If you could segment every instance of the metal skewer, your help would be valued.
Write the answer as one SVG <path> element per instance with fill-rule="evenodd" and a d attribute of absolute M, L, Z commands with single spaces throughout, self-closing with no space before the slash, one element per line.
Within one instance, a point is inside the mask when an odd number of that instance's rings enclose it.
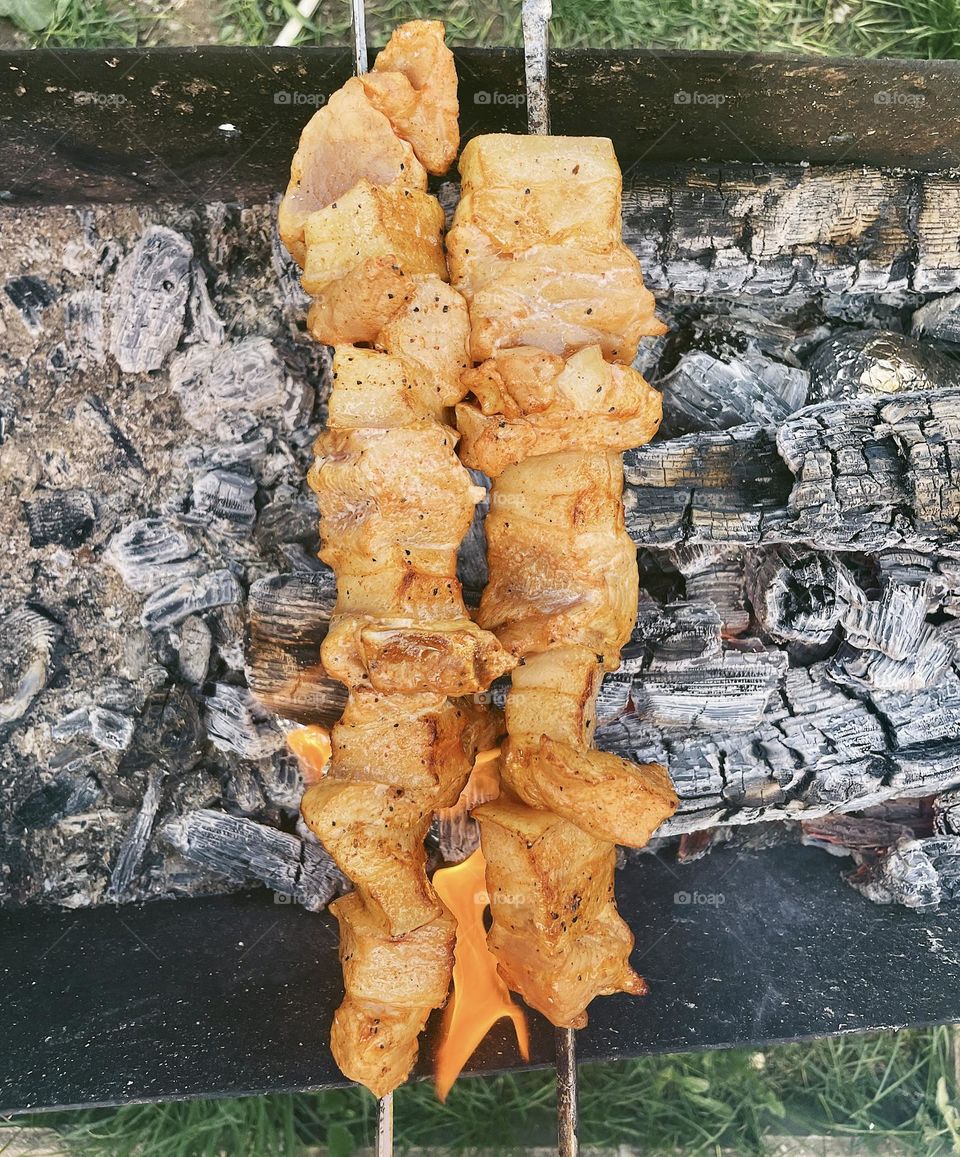
<path fill-rule="evenodd" d="M 375 1148 L 375 1157 L 393 1157 L 394 1149 L 394 1101 L 392 1092 L 378 1099 L 377 1126 Z M 355 76 L 368 72 L 368 61 L 365 19 L 365 0 L 351 0 L 351 34 Z"/>
<path fill-rule="evenodd" d="M 549 24 L 552 13 L 551 0 L 522 0 L 522 23 L 524 46 L 527 118 L 529 134 L 547 135 L 550 131 L 548 72 Z M 558 1154 L 562 1157 L 577 1157 L 579 1146 L 577 1135 L 578 1115 L 577 1070 L 574 1029 L 556 1029 L 555 1040 L 557 1079 Z"/>
<path fill-rule="evenodd" d="M 575 1047 L 575 1030 L 570 1028 L 556 1030 L 557 1104 L 558 1126 L 558 1152 L 561 1157 L 577 1157 L 579 1149 L 577 1134 L 578 1119 L 577 1070 Z"/>
<path fill-rule="evenodd" d="M 394 1126 L 393 1093 L 389 1093 L 378 1100 L 377 1127 L 375 1150 L 375 1157 L 392 1157 L 394 1150 Z"/>
<path fill-rule="evenodd" d="M 552 0 L 522 0 L 522 24 L 525 64 L 526 98 L 528 129 L 529 134 L 550 134 L 548 79 L 548 60 L 549 22 L 552 15 Z"/>

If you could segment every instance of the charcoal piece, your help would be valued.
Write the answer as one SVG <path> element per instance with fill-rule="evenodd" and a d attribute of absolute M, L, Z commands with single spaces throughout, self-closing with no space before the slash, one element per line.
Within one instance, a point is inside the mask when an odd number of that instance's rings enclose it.
<path fill-rule="evenodd" d="M 169 584 L 200 575 L 204 565 L 196 552 L 196 546 L 188 536 L 167 519 L 152 516 L 129 523 L 114 535 L 103 557 L 118 573 L 128 588 L 139 593 L 149 593 Z"/>
<path fill-rule="evenodd" d="M 604 677 L 596 699 L 596 720 L 598 727 L 611 722 L 627 711 L 634 677 L 633 671 L 620 671 L 607 673 Z"/>
<path fill-rule="evenodd" d="M 179 775 L 195 766 L 200 755 L 205 733 L 195 701 L 183 686 L 174 685 L 168 688 L 161 688 L 150 694 L 137 721 L 133 742 L 121 763 L 121 771 L 128 774 L 138 766 L 149 767 L 158 762 Z"/>
<path fill-rule="evenodd" d="M 856 647 L 876 650 L 893 659 L 905 659 L 914 653 L 926 628 L 926 617 L 930 606 L 925 585 L 888 581 L 884 584 L 879 601 L 852 597 L 843 611 L 842 621 L 847 639 Z"/>
<path fill-rule="evenodd" d="M 216 345 L 223 343 L 225 327 L 211 300 L 205 274 L 199 263 L 195 261 L 191 263 L 190 278 L 190 291 L 187 303 L 187 333 L 185 341 Z"/>
<path fill-rule="evenodd" d="M 928 337 L 960 346 L 960 292 L 955 292 L 941 297 L 935 298 L 915 311 L 912 317 L 911 332 L 917 338 Z"/>
<path fill-rule="evenodd" d="M 293 815 L 298 815 L 300 804 L 306 787 L 299 762 L 286 745 L 277 751 L 268 759 L 260 761 L 256 770 L 264 797 L 269 804 Z"/>
<path fill-rule="evenodd" d="M 798 643 L 811 647 L 824 647 L 834 638 L 855 583 L 852 575 L 840 561 L 830 554 L 785 546 L 770 548 L 752 553 L 747 568 L 747 589 L 758 624 L 772 638 L 781 642 Z"/>
<path fill-rule="evenodd" d="M 234 761 L 230 767 L 226 775 L 222 791 L 222 800 L 225 807 L 232 814 L 238 814 L 250 816 L 261 816 L 266 806 L 265 800 L 260 783 L 253 769 L 240 761 Z"/>
<path fill-rule="evenodd" d="M 944 901 L 960 901 L 960 837 L 953 835 L 951 836 L 935 836 L 921 841 L 924 854 L 929 858 L 938 876 Z"/>
<path fill-rule="evenodd" d="M 728 432 L 695 434 L 669 440 L 655 440 L 651 445 L 626 452 L 624 501 L 627 531 L 638 546 L 664 546 L 710 544 L 756 544 L 773 534 L 786 519 L 793 478 L 777 451 L 775 433 L 755 426 L 742 426 Z"/>
<path fill-rule="evenodd" d="M 229 570 L 223 569 L 192 577 L 186 577 L 156 589 L 145 602 L 140 621 L 147 630 L 157 631 L 173 625 L 196 613 L 212 608 L 239 603 L 242 598 L 242 590 L 237 580 Z"/>
<path fill-rule="evenodd" d="M 31 547 L 38 548 L 53 544 L 76 549 L 88 539 L 95 525 L 96 512 L 89 494 L 79 489 L 38 493 L 37 497 L 23 504 L 24 514 L 28 525 Z"/>
<path fill-rule="evenodd" d="M 284 737 L 274 718 L 247 689 L 219 682 L 212 695 L 206 698 L 205 720 L 208 736 L 215 747 L 222 751 L 235 753 L 246 759 L 256 760 L 270 757 L 285 745 Z"/>
<path fill-rule="evenodd" d="M 309 385 L 288 374 L 274 345 L 266 337 L 248 337 L 219 346 L 195 345 L 173 360 L 170 370 L 171 385 L 179 397 L 184 419 L 191 427 L 223 444 L 241 443 L 250 435 L 258 433 L 265 422 L 273 421 L 279 428 L 292 431 L 306 425 L 313 402 L 313 392 Z"/>
<path fill-rule="evenodd" d="M 702 350 L 693 350 L 684 355 L 675 369 L 656 383 L 663 394 L 664 419 L 661 434 L 666 437 L 674 437 L 692 432 L 725 430 L 748 422 L 766 426 L 776 424 L 805 404 L 808 385 L 808 371 L 789 367 L 768 358 L 755 349 L 749 349 L 737 357 L 718 358 Z"/>
<path fill-rule="evenodd" d="M 204 620 L 197 616 L 190 616 L 179 624 L 175 631 L 178 671 L 184 682 L 192 686 L 197 686 L 205 680 L 209 665 L 212 645 L 212 634 Z"/>
<path fill-rule="evenodd" d="M 88 775 L 78 776 L 64 770 L 57 773 L 54 777 L 23 800 L 13 813 L 13 826 L 25 829 L 48 827 L 68 816 L 87 811 L 95 804 L 102 794 L 101 787 L 93 777 Z"/>
<path fill-rule="evenodd" d="M 636 713 L 631 711 L 599 726 L 595 734 L 595 743 L 598 748 L 615 753 L 628 760 L 639 763 L 655 762 L 665 764 L 668 758 L 663 737 L 656 729 L 643 722 Z"/>
<path fill-rule="evenodd" d="M 714 608 L 683 602 L 669 603 L 664 608 L 651 601 L 641 601 L 638 610 L 637 620 L 631 639 L 632 644 L 645 648 L 646 660 L 639 663 L 637 670 L 642 670 L 654 655 L 662 663 L 679 669 L 697 666 L 720 655 L 722 649 L 720 617 Z"/>
<path fill-rule="evenodd" d="M 765 166 L 760 186 L 756 166 L 748 163 L 706 163 L 684 167 L 680 173 L 675 165 L 640 165 L 625 174 L 623 196 L 624 238 L 640 259 L 649 287 L 698 302 L 731 299 L 765 308 L 788 293 L 803 301 L 832 292 L 856 300 L 879 293 L 899 294 L 907 289 L 919 232 L 931 241 L 931 265 L 943 260 L 942 276 L 955 277 L 955 253 L 944 259 L 943 220 L 949 220 L 952 208 L 944 205 L 924 229 L 916 224 L 917 189 L 913 179 L 860 166 Z"/>
<path fill-rule="evenodd" d="M 245 658 L 245 640 L 247 628 L 246 617 L 243 605 L 238 603 L 220 607 L 210 614 L 207 620 L 210 626 L 215 650 L 218 659 L 230 672 L 243 673 Z"/>
<path fill-rule="evenodd" d="M 465 598 L 470 606 L 475 607 L 479 602 L 479 596 L 488 581 L 484 520 L 489 509 L 490 479 L 480 471 L 470 470 L 471 479 L 474 484 L 484 487 L 488 495 L 476 505 L 471 525 L 458 550 L 457 567 L 457 577 L 463 587 Z"/>
<path fill-rule="evenodd" d="M 886 854 L 863 862 L 855 873 L 847 878 L 853 887 L 875 903 L 886 904 L 897 903 L 917 911 L 931 911 L 937 909 L 944 898 L 944 887 L 934 858 L 939 858 L 952 883 L 960 866 L 960 838 L 939 837 L 940 847 L 927 849 L 926 845 L 934 841 L 903 839 Z"/>
<path fill-rule="evenodd" d="M 930 612 L 943 610 L 956 617 L 960 615 L 960 560 L 947 556 L 900 549 L 885 551 L 878 555 L 876 560 L 881 576 L 888 580 L 908 584 L 924 586 L 930 603 Z"/>
<path fill-rule="evenodd" d="M 918 635 L 913 652 L 902 658 L 894 658 L 877 649 L 863 649 L 844 643 L 830 661 L 830 675 L 835 680 L 863 692 L 886 691 L 894 692 L 921 691 L 934 687 L 949 669 L 956 653 L 956 641 L 937 628 L 926 625 Z"/>
<path fill-rule="evenodd" d="M 56 292 L 49 283 L 38 277 L 30 275 L 23 275 L 9 280 L 4 284 L 4 291 L 19 313 L 29 331 L 37 336 L 42 328 L 42 312 L 56 301 Z"/>
<path fill-rule="evenodd" d="M 256 481 L 249 476 L 225 469 L 216 469 L 200 475 L 194 479 L 192 489 L 192 504 L 187 519 L 209 527 L 213 526 L 229 533 L 248 534 L 256 518 L 256 509 L 254 499 L 257 489 Z"/>
<path fill-rule="evenodd" d="M 292 486 L 281 484 L 275 488 L 271 501 L 260 510 L 254 532 L 255 538 L 262 551 L 266 551 L 292 544 L 299 544 L 307 548 L 315 558 L 319 545 L 317 503 Z"/>
<path fill-rule="evenodd" d="M 774 316 L 766 308 L 762 311 L 749 304 L 719 298 L 706 304 L 707 312 L 695 314 L 689 321 L 691 346 L 725 358 L 747 351 L 795 368 L 799 367 L 798 351 L 830 332 L 825 326 L 819 326 L 808 310 L 802 308 L 781 310 Z"/>
<path fill-rule="evenodd" d="M 747 598 L 745 564 L 744 554 L 739 551 L 731 552 L 702 547 L 690 547 L 674 552 L 675 565 L 684 578 L 687 599 L 691 604 L 711 607 L 719 617 L 722 635 L 730 637 L 742 634 L 750 627 L 750 611 Z"/>
<path fill-rule="evenodd" d="M 848 855 L 854 852 L 877 852 L 891 848 L 903 839 L 913 839 L 913 833 L 907 826 L 869 817 L 848 815 L 830 815 L 819 818 L 803 820 L 801 826 L 803 844 L 822 848 L 836 855 Z"/>
<path fill-rule="evenodd" d="M 142 865 L 150 840 L 161 800 L 162 788 L 167 772 L 163 766 L 157 766 L 150 770 L 141 804 L 134 820 L 124 838 L 111 872 L 109 890 L 110 897 L 117 901 L 125 900 L 132 889 Z"/>
<path fill-rule="evenodd" d="M 934 833 L 944 835 L 960 835 L 960 789 L 954 789 L 940 793 L 934 801 Z"/>
<path fill-rule="evenodd" d="M 100 289 L 85 287 L 63 297 L 63 321 L 66 347 L 70 352 L 71 364 L 82 369 L 103 365 L 106 358 L 104 310 L 104 294 Z"/>
<path fill-rule="evenodd" d="M 163 226 L 154 225 L 147 228 L 136 245 L 119 265 L 113 287 L 110 304 L 112 316 L 109 347 L 124 373 L 141 373 L 159 369 L 168 355 L 176 349 L 183 331 L 187 301 L 190 290 L 190 267 L 193 257 L 193 246 L 181 234 Z"/>
<path fill-rule="evenodd" d="M 0 639 L 4 643 L 0 650 L 0 727 L 14 723 L 25 715 L 33 702 L 44 689 L 52 675 L 54 650 L 60 635 L 60 628 L 46 616 L 29 607 L 23 606 L 13 611 L 0 621 Z"/>
<path fill-rule="evenodd" d="M 638 716 L 662 730 L 697 728 L 711 730 L 718 728 L 730 733 L 749 731 L 758 724 L 770 698 L 778 688 L 787 665 L 787 656 L 781 652 L 743 653 L 731 650 L 693 661 L 676 662 L 669 653 L 658 648 L 647 667 L 634 679 L 633 698 Z"/>
<path fill-rule="evenodd" d="M 960 514 L 960 476 L 949 467 L 960 454 L 960 389 L 828 402 L 807 408 L 785 420 L 774 435 L 747 425 L 725 433 L 695 434 L 629 451 L 625 456 L 627 528 L 637 545 L 761 544 L 772 543 L 811 544 L 818 549 L 873 552 L 894 548 L 928 550 L 954 538 Z"/>
<path fill-rule="evenodd" d="M 251 587 L 248 603 L 249 628 L 245 667 L 248 686 L 264 706 L 278 715 L 304 723 L 320 723 L 329 727 L 339 719 L 346 701 L 346 687 L 326 675 L 320 656 L 320 647 L 326 636 L 336 596 L 333 572 L 325 568 L 318 572 L 277 575 L 258 580 Z"/>
<path fill-rule="evenodd" d="M 61 717 L 51 728 L 51 735 L 55 740 L 63 741 L 79 736 L 88 737 L 99 747 L 105 750 L 124 751 L 130 746 L 134 732 L 134 720 L 109 708 L 84 706 Z"/>
<path fill-rule="evenodd" d="M 299 323 L 309 307 L 311 300 L 302 288 L 300 278 L 301 272 L 299 267 L 290 255 L 280 239 L 276 224 L 276 212 L 270 217 L 271 235 L 271 252 L 272 268 L 283 299 L 284 309 L 287 315 Z"/>
<path fill-rule="evenodd" d="M 838 331 L 819 346 L 809 361 L 811 403 L 846 397 L 853 398 L 863 394 L 889 394 L 949 388 L 960 385 L 960 362 L 913 337 L 891 331 L 849 330 Z"/>
<path fill-rule="evenodd" d="M 257 823 L 247 818 L 231 816 L 210 809 L 200 809 L 168 821 L 161 830 L 161 837 L 182 856 L 238 882 L 258 881 L 281 895 L 290 897 L 311 911 L 319 911 L 349 886 L 325 850 L 317 843 L 307 843 L 296 836 Z"/>
<path fill-rule="evenodd" d="M 956 673 L 952 673 L 924 692 L 874 692 L 872 700 L 888 728 L 894 747 L 906 749 L 948 741 L 955 741 L 960 735 L 960 680 Z"/>

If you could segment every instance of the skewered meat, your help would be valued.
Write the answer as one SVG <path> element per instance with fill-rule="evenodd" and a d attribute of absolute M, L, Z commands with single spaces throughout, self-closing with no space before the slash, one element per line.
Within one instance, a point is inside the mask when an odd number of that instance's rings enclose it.
<path fill-rule="evenodd" d="M 481 843 L 487 863 L 487 884 L 494 921 L 487 941 L 498 960 L 498 968 L 507 985 L 559 1027 L 581 1028 L 587 1024 L 586 1007 L 595 995 L 608 995 L 621 991 L 642 996 L 647 986 L 627 963 L 634 938 L 616 910 L 613 892 L 616 855 L 614 844 L 595 837 L 554 813 L 529 807 L 505 795 L 473 811 L 481 826 Z"/>
<path fill-rule="evenodd" d="M 425 190 L 424 168 L 441 172 L 457 150 L 456 77 L 441 25 L 435 22 L 398 28 L 370 75 L 350 81 L 305 128 L 279 218 L 282 238 L 304 268 L 303 286 L 315 297 L 308 321 L 312 335 L 335 346 L 327 428 L 318 439 L 309 480 L 319 499 L 322 557 L 336 572 L 337 600 L 320 653 L 325 671 L 349 689 L 344 714 L 332 730 L 328 772 L 305 793 L 301 814 L 357 889 L 333 907 L 340 925 L 346 996 L 335 1017 L 330 1043 L 342 1071 L 382 1096 L 404 1080 L 417 1054 L 417 1038 L 431 1010 L 444 1002 L 450 984 L 455 923 L 427 879 L 424 838 L 435 811 L 456 802 L 479 750 L 494 743 L 499 727 L 492 713 L 468 699 L 513 665 L 513 659 L 493 635 L 470 621 L 455 574 L 457 551 L 484 493 L 457 458 L 448 409 L 463 398 L 469 327 L 465 301 L 445 283 L 441 207 Z"/>
<path fill-rule="evenodd" d="M 418 158 L 430 173 L 438 175 L 445 173 L 455 158 L 459 145 L 457 79 L 453 57 L 446 47 L 444 25 L 438 21 L 418 21 L 398 26 L 387 45 L 378 55 L 372 72 L 360 78 L 371 104 L 387 116 L 398 136 L 411 143 Z"/>
<path fill-rule="evenodd" d="M 639 586 L 635 551 L 624 529 L 621 450 L 653 437 L 662 415 L 658 396 L 629 363 L 641 335 L 662 332 L 636 261 L 620 240 L 620 176 L 609 140 L 560 138 L 480 137 L 467 145 L 461 163 L 463 193 L 447 243 L 451 278 L 470 303 L 471 355 L 484 363 L 463 376 L 474 398 L 457 406 L 464 461 L 494 476 L 486 527 L 489 576 L 477 617 L 519 661 L 506 705 L 507 733 L 500 760 L 502 796 L 477 808 L 493 921 L 488 940 L 506 983 L 561 1027 L 585 1026 L 587 1005 L 595 995 L 646 990 L 628 962 L 634 938 L 616 911 L 613 892 L 616 843 L 642 847 L 678 802 L 664 767 L 637 764 L 592 749 L 596 698 L 604 670 L 614 669 L 635 621 Z"/>
<path fill-rule="evenodd" d="M 291 178 L 278 212 L 278 227 L 283 243 L 302 267 L 305 259 L 304 225 L 311 214 L 330 205 L 364 179 L 374 184 L 386 186 L 396 182 L 415 189 L 426 190 L 427 175 L 409 143 L 399 138 L 387 117 L 372 106 L 360 78 L 350 78 L 309 121 L 302 132 L 298 148 L 291 165 Z"/>
<path fill-rule="evenodd" d="M 460 162 L 462 196 L 446 243 L 452 284 L 463 293 L 470 307 L 472 356 L 479 361 L 493 356 L 501 349 L 527 345 L 566 357 L 587 346 L 598 345 L 607 359 L 628 364 L 635 358 L 640 337 L 665 333 L 665 328 L 654 314 L 654 297 L 645 289 L 638 260 L 622 242 L 620 215 L 621 176 L 611 142 L 602 138 L 566 138 L 499 135 L 476 137 L 465 148 Z"/>
<path fill-rule="evenodd" d="M 617 668 L 619 650 L 628 639 L 635 619 L 639 582 L 635 549 L 625 530 L 621 498 L 623 471 L 618 454 L 570 451 L 534 457 L 505 470 L 495 482 L 486 523 L 489 582 L 483 593 L 478 616 L 479 625 L 495 632 L 505 647 L 518 657 L 560 646 L 581 645 L 602 656 L 609 670 Z"/>
<path fill-rule="evenodd" d="M 350 79 L 305 126 L 291 168 L 291 178 L 278 212 L 278 228 L 284 244 L 304 270 L 303 287 L 315 299 L 307 322 L 314 337 L 328 344 L 372 341 L 414 291 L 407 277 L 428 274 L 447 279 L 441 237 L 444 215 L 436 200 L 426 194 L 427 172 L 444 173 L 459 148 L 457 81 L 452 55 L 445 45 L 443 24 L 430 20 L 399 26 L 378 57 L 372 73 Z"/>

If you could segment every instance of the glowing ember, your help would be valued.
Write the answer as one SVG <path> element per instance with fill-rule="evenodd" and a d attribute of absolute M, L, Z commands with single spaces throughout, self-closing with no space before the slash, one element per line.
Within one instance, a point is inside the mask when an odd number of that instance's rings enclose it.
<path fill-rule="evenodd" d="M 298 759 L 306 784 L 310 785 L 320 780 L 324 774 L 324 770 L 331 757 L 331 746 L 330 735 L 327 729 L 318 725 L 309 725 L 291 731 L 287 737 L 288 745 Z"/>
<path fill-rule="evenodd" d="M 442 1030 L 442 1041 L 437 1054 L 435 1078 L 437 1096 L 443 1102 L 466 1062 L 496 1021 L 507 1016 L 513 1023 L 519 1049 L 524 1060 L 529 1059 L 529 1039 L 525 1012 L 512 1000 L 509 990 L 497 972 L 495 959 L 487 947 L 483 915 L 489 902 L 485 880 L 485 861 L 479 849 L 461 864 L 436 871 L 432 884 L 458 922 L 453 973 L 453 993 L 445 1009 Z"/>

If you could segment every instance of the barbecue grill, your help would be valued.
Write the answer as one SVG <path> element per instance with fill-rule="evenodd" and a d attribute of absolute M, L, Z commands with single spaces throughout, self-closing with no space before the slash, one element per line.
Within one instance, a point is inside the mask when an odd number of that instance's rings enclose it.
<path fill-rule="evenodd" d="M 551 53 L 551 129 L 559 134 L 612 136 L 624 172 L 627 241 L 650 234 L 651 213 L 664 240 L 655 260 L 666 292 L 683 277 L 702 294 L 731 292 L 712 246 L 693 242 L 695 220 L 730 227 L 732 199 L 752 188 L 758 202 L 812 181 L 841 187 L 874 172 L 881 177 L 858 220 L 839 219 L 835 202 L 823 201 L 821 237 L 801 253 L 773 235 L 755 260 L 762 273 L 793 264 L 799 282 L 873 276 L 878 294 L 899 279 L 926 293 L 960 288 L 960 176 L 960 65 L 945 62 L 831 61 L 713 53 L 591 52 Z M 344 1083 L 328 1051 L 326 1027 L 342 992 L 334 921 L 261 892 L 59 913 L 32 907 L 0 913 L 7 1046 L 0 1057 L 0 1112 L 322 1088 Z M 645 1000 L 616 997 L 596 1003 L 576 1041 L 579 1059 L 611 1059 L 655 1052 L 733 1046 L 953 1020 L 960 1016 L 954 981 L 960 928 L 950 913 L 875 906 L 845 885 L 835 863 L 812 847 L 781 846 L 719 854 L 689 863 L 649 854 L 618 873 L 618 907 L 638 938 L 634 962 L 652 986 Z M 293 93 L 332 91 L 352 73 L 352 57 L 339 49 L 182 50 L 2 53 L 4 214 L 39 205 L 165 202 L 188 206 L 215 200 L 260 204 L 281 190 L 303 117 L 292 113 Z M 457 54 L 463 137 L 526 127 L 522 52 L 462 49 Z M 486 1039 L 467 1070 L 487 1073 L 519 1065 L 511 1039 L 498 1028 Z M 555 1063 L 554 1034 L 546 1022 L 531 1016 L 531 1065 Z M 418 1072 L 429 1074 L 436 1025 L 421 1050 Z M 723 242 L 734 257 L 752 248 L 746 232 Z"/>

